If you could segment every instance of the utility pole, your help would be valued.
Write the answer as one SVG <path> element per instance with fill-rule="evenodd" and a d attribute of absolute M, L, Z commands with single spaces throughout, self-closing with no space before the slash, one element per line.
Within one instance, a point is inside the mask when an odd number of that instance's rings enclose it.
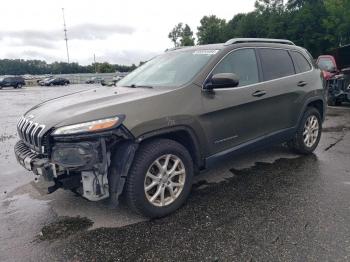
<path fill-rule="evenodd" d="M 97 73 L 97 70 L 96 57 L 94 53 L 94 63 L 95 73 Z"/>
<path fill-rule="evenodd" d="M 62 8 L 63 19 L 64 25 L 64 39 L 66 43 L 66 44 L 67 60 L 69 64 L 70 62 L 69 56 L 68 45 L 67 31 L 65 19 L 64 8 Z"/>

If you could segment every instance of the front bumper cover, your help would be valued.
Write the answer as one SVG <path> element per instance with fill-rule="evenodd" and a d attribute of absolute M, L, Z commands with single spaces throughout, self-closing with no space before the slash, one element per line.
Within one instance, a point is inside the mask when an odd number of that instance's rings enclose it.
<path fill-rule="evenodd" d="M 16 158 L 20 165 L 21 165 L 26 169 L 33 172 L 36 175 L 41 176 L 47 181 L 53 181 L 56 176 L 57 178 L 56 172 L 56 168 L 54 164 L 50 163 L 48 159 L 41 155 L 35 152 L 34 152 L 26 145 L 21 141 L 18 141 L 15 146 L 14 150 Z"/>

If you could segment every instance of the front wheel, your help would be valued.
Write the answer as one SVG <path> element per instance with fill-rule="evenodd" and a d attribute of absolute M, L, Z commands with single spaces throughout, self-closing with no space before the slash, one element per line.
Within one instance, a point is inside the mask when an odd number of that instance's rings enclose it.
<path fill-rule="evenodd" d="M 180 144 L 172 140 L 166 139 L 158 139 L 142 144 L 136 155 L 127 179 L 125 195 L 128 203 L 131 208 L 138 213 L 153 218 L 166 216 L 179 208 L 186 200 L 191 190 L 193 174 L 193 164 L 192 159 L 188 151 Z"/>
<path fill-rule="evenodd" d="M 290 148 L 296 152 L 300 154 L 311 154 L 315 150 L 319 143 L 321 137 L 322 129 L 321 117 L 319 112 L 316 108 L 310 107 L 305 112 L 301 120 L 295 136 L 289 143 Z"/>

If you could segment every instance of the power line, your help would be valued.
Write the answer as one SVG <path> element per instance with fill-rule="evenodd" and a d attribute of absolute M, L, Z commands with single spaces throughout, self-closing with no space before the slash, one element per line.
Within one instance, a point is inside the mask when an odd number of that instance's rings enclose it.
<path fill-rule="evenodd" d="M 67 32 L 66 23 L 65 19 L 64 8 L 62 8 L 63 19 L 64 25 L 64 39 L 66 43 L 66 44 L 67 60 L 69 64 L 70 62 L 69 56 L 68 43 Z"/>

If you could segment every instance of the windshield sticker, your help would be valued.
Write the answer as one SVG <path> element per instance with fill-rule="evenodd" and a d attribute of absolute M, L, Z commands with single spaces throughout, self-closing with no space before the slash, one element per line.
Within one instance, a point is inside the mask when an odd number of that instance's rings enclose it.
<path fill-rule="evenodd" d="M 195 55 L 213 55 L 217 53 L 218 53 L 219 50 L 198 50 L 193 53 Z"/>

